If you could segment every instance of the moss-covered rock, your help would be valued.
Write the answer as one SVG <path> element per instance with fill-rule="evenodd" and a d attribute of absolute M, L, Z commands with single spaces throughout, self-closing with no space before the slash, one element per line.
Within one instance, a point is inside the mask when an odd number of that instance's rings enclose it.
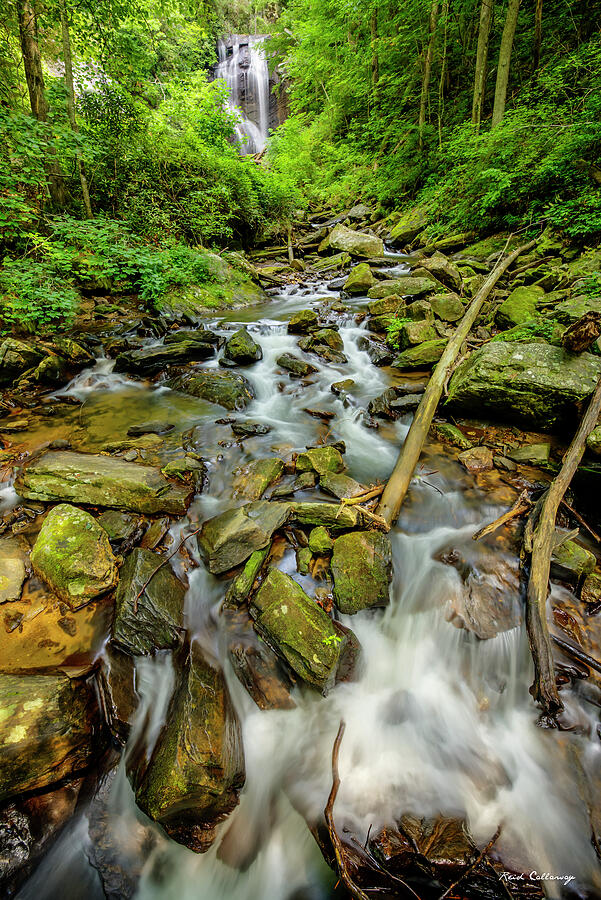
<path fill-rule="evenodd" d="M 446 322 L 454 322 L 460 320 L 464 314 L 465 309 L 458 295 L 453 293 L 442 294 L 432 297 L 430 301 L 431 307 L 434 315 Z"/>
<path fill-rule="evenodd" d="M 402 317 L 412 320 L 414 322 L 424 322 L 433 323 L 434 317 L 432 307 L 429 301 L 424 299 L 418 299 L 407 305 L 406 309 L 402 312 Z"/>
<path fill-rule="evenodd" d="M 586 576 L 582 586 L 581 595 L 582 602 L 592 606 L 601 603 L 601 575 L 597 572 L 592 572 Z"/>
<path fill-rule="evenodd" d="M 601 426 L 597 426 L 590 434 L 586 442 L 587 449 L 596 456 L 601 456 Z"/>
<path fill-rule="evenodd" d="M 537 443 L 533 444 L 529 444 L 506 453 L 508 457 L 515 462 L 520 463 L 545 466 L 549 463 L 551 447 L 550 443 Z"/>
<path fill-rule="evenodd" d="M 539 303 L 544 296 L 544 291 L 539 287 L 533 286 L 521 286 L 514 289 L 509 296 L 501 305 L 496 312 L 495 321 L 499 328 L 510 328 L 532 320 L 536 317 Z"/>
<path fill-rule="evenodd" d="M 334 543 L 331 567 L 334 584 L 334 598 L 337 606 L 342 613 L 354 614 L 366 608 L 386 606 L 389 601 L 389 586 L 392 575 L 392 555 L 389 537 L 379 532 L 351 532 L 336 539 Z"/>
<path fill-rule="evenodd" d="M 343 471 L 345 467 L 342 456 L 336 448 L 329 446 L 324 446 L 307 450 L 299 455 L 296 462 L 296 468 L 297 472 L 313 471 L 320 476 L 327 473 L 339 473 Z"/>
<path fill-rule="evenodd" d="M 332 230 L 328 239 L 328 249 L 339 250 L 350 254 L 355 257 L 376 258 L 384 257 L 384 246 L 382 240 L 376 236 L 352 230 L 341 224 L 337 224 Z"/>
<path fill-rule="evenodd" d="M 341 509 L 340 505 L 323 502 L 293 502 L 291 506 L 291 518 L 299 524 L 304 525 L 317 526 L 322 525 L 329 529 L 343 530 L 356 527 L 359 515 L 356 509 L 348 506 Z"/>
<path fill-rule="evenodd" d="M 223 358 L 237 365 L 248 365 L 260 360 L 264 357 L 261 346 L 255 341 L 249 333 L 246 327 L 242 327 L 231 336 L 226 342 L 223 352 Z"/>
<path fill-rule="evenodd" d="M 311 351 L 320 355 L 324 355 L 324 351 L 329 350 L 341 355 L 344 348 L 343 340 L 337 330 L 330 328 L 323 328 L 315 331 L 299 340 L 299 346 L 302 350 Z"/>
<path fill-rule="evenodd" d="M 307 683 L 323 691 L 333 684 L 340 656 L 340 641 L 331 619 L 320 606 L 305 593 L 298 583 L 289 576 L 272 567 L 252 602 L 252 613 L 259 631 L 274 648 L 283 655 L 293 670 Z"/>
<path fill-rule="evenodd" d="M 458 367 L 450 381 L 448 402 L 453 404 L 454 408 L 472 412 L 495 414 L 506 420 L 520 421 L 542 428 L 551 428 L 561 421 L 574 416 L 577 403 L 585 399 L 592 393 L 601 374 L 601 359 L 588 353 L 575 356 L 555 347 L 542 344 L 520 344 L 492 342 L 475 351 Z"/>
<path fill-rule="evenodd" d="M 586 314 L 590 312 L 595 312 L 601 314 L 601 298 L 585 296 L 579 296 L 557 303 L 549 313 L 549 317 L 564 325 L 568 326 L 576 322 Z"/>
<path fill-rule="evenodd" d="M 292 315 L 288 323 L 287 328 L 288 333 L 295 334 L 306 334 L 310 331 L 318 328 L 318 316 L 314 309 L 305 309 L 298 311 Z"/>
<path fill-rule="evenodd" d="M 66 501 L 90 505 L 124 509 L 151 514 L 163 512 L 182 516 L 186 511 L 193 493 L 186 487 L 175 485 L 163 476 L 158 469 L 105 456 L 64 451 L 48 451 L 20 470 L 15 481 L 15 488 L 21 496 L 45 502 Z"/>
<path fill-rule="evenodd" d="M 596 557 L 591 551 L 571 540 L 566 540 L 554 552 L 551 559 L 551 574 L 559 578 L 578 581 L 583 577 L 591 574 L 596 567 Z"/>
<path fill-rule="evenodd" d="M 428 321 L 423 320 L 421 321 L 408 321 L 403 323 L 397 332 L 398 344 L 401 350 L 405 350 L 413 346 L 429 341 L 433 341 L 437 339 L 436 331 Z"/>
<path fill-rule="evenodd" d="M 458 427 L 450 423 L 437 423 L 432 426 L 432 431 L 437 440 L 449 445 L 457 447 L 462 450 L 468 450 L 473 446 L 471 441 L 464 435 Z"/>
<path fill-rule="evenodd" d="M 446 339 L 438 339 L 434 340 L 429 340 L 405 350 L 393 360 L 393 366 L 402 370 L 430 368 L 434 364 L 440 359 L 448 342 Z"/>
<path fill-rule="evenodd" d="M 67 504 L 60 504 L 48 512 L 31 553 L 31 561 L 35 571 L 50 587 L 54 593 L 68 604 L 71 609 L 77 609 L 116 587 L 118 579 L 116 560 L 110 546 L 108 535 L 92 516 L 83 510 Z"/>
<path fill-rule="evenodd" d="M 120 581 L 115 600 L 115 614 L 112 636 L 113 642 L 131 656 L 149 655 L 159 650 L 176 648 L 180 642 L 183 626 L 183 611 L 185 588 L 169 567 L 162 564 L 165 558 L 149 550 L 135 549 L 127 557 L 120 574 Z"/>
<path fill-rule="evenodd" d="M 293 377 L 305 377 L 318 371 L 317 367 L 302 359 L 290 353 L 284 353 L 276 359 L 276 364 L 290 372 Z"/>
<path fill-rule="evenodd" d="M 323 555 L 329 553 L 333 547 L 333 541 L 327 529 L 323 526 L 319 526 L 313 529 L 312 529 L 309 535 L 309 548 L 313 554 Z"/>
<path fill-rule="evenodd" d="M 236 607 L 247 601 L 249 597 L 256 579 L 271 548 L 271 542 L 265 548 L 253 552 L 247 561 L 242 571 L 232 582 L 226 594 L 225 603 L 226 607 Z"/>
<path fill-rule="evenodd" d="M 246 561 L 254 551 L 262 549 L 270 543 L 272 534 L 286 522 L 291 511 L 291 504 L 259 500 L 236 509 L 231 509 L 204 522 L 198 537 L 199 551 L 209 570 L 214 574 L 223 573 Z"/>
<path fill-rule="evenodd" d="M 115 371 L 149 376 L 162 372 L 168 365 L 180 365 L 194 361 L 201 361 L 214 356 L 215 348 L 213 343 L 196 340 L 183 341 L 173 343 L 142 348 L 138 350 L 128 350 L 118 355 L 115 364 Z"/>
<path fill-rule="evenodd" d="M 137 805 L 152 819 L 160 823 L 172 839 L 197 852 L 206 852 L 215 838 L 215 828 L 238 804 L 238 793 L 244 783 L 245 775 L 243 747 L 239 723 L 231 702 L 222 672 L 205 658 L 198 644 L 193 644 L 188 658 L 179 675 L 179 682 L 169 708 L 165 725 L 159 737 L 148 765 L 142 773 L 133 773 Z"/>
<path fill-rule="evenodd" d="M 356 294 L 360 295 L 365 294 L 373 286 L 375 279 L 370 267 L 367 263 L 360 263 L 352 269 L 344 285 L 344 291 L 349 294 Z"/>
<path fill-rule="evenodd" d="M 392 295 L 403 297 L 411 296 L 416 297 L 433 292 L 440 285 L 431 278 L 424 277 L 402 276 L 396 279 L 379 282 L 368 291 L 368 298 L 375 300 L 383 299 Z"/>
<path fill-rule="evenodd" d="M 237 470 L 233 484 L 235 497 L 241 497 L 250 501 L 259 500 L 270 485 L 274 483 L 282 476 L 284 469 L 284 464 L 282 460 L 275 457 L 255 460 Z"/>
<path fill-rule="evenodd" d="M 185 455 L 176 458 L 167 463 L 161 470 L 164 475 L 192 485 L 196 491 L 200 491 L 207 475 L 207 468 L 204 462 L 191 456 Z"/>
<path fill-rule="evenodd" d="M 344 474 L 340 474 L 328 472 L 320 476 L 319 484 L 321 489 L 339 499 L 346 498 L 351 498 L 356 496 L 364 491 L 364 487 L 352 478 Z"/>
<path fill-rule="evenodd" d="M 25 342 L 10 338 L 6 338 L 0 345 L 0 385 L 10 384 L 15 378 L 29 369 L 36 367 L 41 361 L 45 354 L 34 346 Z"/>
<path fill-rule="evenodd" d="M 389 238 L 390 242 L 398 246 L 403 246 L 410 242 L 422 232 L 428 224 L 428 214 L 425 208 L 418 207 L 403 213 L 390 230 Z"/>
<path fill-rule="evenodd" d="M 229 410 L 243 410 L 255 396 L 253 387 L 245 377 L 238 373 L 228 371 L 206 370 L 187 373 L 168 382 L 168 386 L 174 390 L 180 391 L 222 406 Z"/>
<path fill-rule="evenodd" d="M 422 260 L 421 265 L 437 279 L 449 287 L 454 290 L 461 290 L 462 278 L 457 266 L 441 253 L 435 253 L 431 258 Z"/>

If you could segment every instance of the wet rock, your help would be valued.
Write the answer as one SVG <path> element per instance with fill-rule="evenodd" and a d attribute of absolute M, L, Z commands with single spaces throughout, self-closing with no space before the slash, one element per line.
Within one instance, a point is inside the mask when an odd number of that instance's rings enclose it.
<path fill-rule="evenodd" d="M 45 519 L 32 551 L 31 560 L 34 570 L 71 609 L 78 609 L 97 597 L 109 592 L 116 586 L 118 579 L 116 560 L 110 546 L 108 535 L 89 513 L 68 504 L 60 504 L 49 511 Z"/>
<path fill-rule="evenodd" d="M 427 341 L 431 341 L 436 340 L 436 332 L 429 322 L 423 320 L 403 323 L 397 333 L 398 341 L 400 349 L 404 350 Z"/>
<path fill-rule="evenodd" d="M 340 655 L 340 642 L 330 617 L 303 590 L 292 578 L 276 569 L 271 569 L 252 602 L 252 613 L 259 631 L 284 657 L 293 670 L 307 683 L 323 691 L 333 684 Z"/>
<path fill-rule="evenodd" d="M 542 443 L 540 444 L 530 444 L 511 451 L 507 454 L 510 459 L 517 463 L 523 463 L 533 465 L 540 465 L 545 466 L 549 463 L 551 447 L 550 443 Z"/>
<path fill-rule="evenodd" d="M 320 476 L 327 473 L 339 473 L 343 471 L 345 467 L 341 454 L 337 449 L 331 446 L 324 446 L 311 449 L 299 454 L 296 461 L 296 472 L 301 473 L 307 471 L 311 471 Z"/>
<path fill-rule="evenodd" d="M 9 536 L 0 538 L 0 604 L 18 600 L 21 596 L 21 592 L 26 575 L 26 554 L 24 549 L 16 538 Z"/>
<path fill-rule="evenodd" d="M 170 526 L 170 519 L 167 517 L 159 517 L 151 522 L 139 545 L 144 549 L 154 550 L 159 545 L 168 531 Z"/>
<path fill-rule="evenodd" d="M 254 551 L 263 549 L 270 543 L 273 532 L 280 528 L 289 517 L 291 510 L 291 504 L 259 500 L 236 509 L 231 509 L 205 522 L 198 536 L 198 545 L 200 554 L 211 573 L 219 575 L 246 561 Z"/>
<path fill-rule="evenodd" d="M 0 385 L 8 385 L 24 372 L 39 365 L 44 355 L 39 349 L 25 342 L 10 338 L 5 338 L 0 345 Z"/>
<path fill-rule="evenodd" d="M 482 544 L 473 544 L 446 555 L 445 562 L 449 562 L 456 568 L 461 578 L 460 588 L 452 598 L 448 620 L 455 626 L 473 632 L 480 640 L 487 640 L 519 626 L 522 621 L 518 563 L 516 558 L 492 551 Z"/>
<path fill-rule="evenodd" d="M 271 430 L 271 426 L 262 423 L 247 421 L 231 422 L 231 428 L 236 437 L 242 438 L 242 439 L 254 436 L 268 434 Z"/>
<path fill-rule="evenodd" d="M 343 287 L 344 291 L 349 294 L 366 294 L 369 289 L 373 286 L 375 280 L 371 269 L 367 263 L 360 263 L 352 269 Z"/>
<path fill-rule="evenodd" d="M 291 515 L 294 521 L 302 525 L 308 525 L 315 526 L 322 525 L 329 529 L 342 530 L 356 527 L 359 515 L 356 509 L 349 507 L 345 507 L 341 510 L 340 505 L 321 502 L 293 502 L 291 506 Z"/>
<path fill-rule="evenodd" d="M 305 491 L 313 489 L 316 483 L 316 476 L 314 472 L 304 472 L 299 475 L 289 484 L 276 487 L 272 493 L 270 499 L 275 500 L 283 497 L 287 497 L 298 491 Z"/>
<path fill-rule="evenodd" d="M 384 256 L 384 246 L 381 239 L 372 235 L 351 230 L 342 224 L 338 224 L 332 230 L 328 238 L 328 248 L 345 252 L 350 254 L 355 257 L 376 258 Z"/>
<path fill-rule="evenodd" d="M 133 425 L 128 428 L 127 435 L 131 437 L 136 437 L 148 434 L 163 435 L 172 431 L 175 426 L 171 423 L 163 421 L 153 421 L 137 425 Z"/>
<path fill-rule="evenodd" d="M 255 460 L 237 470 L 233 483 L 234 497 L 240 497 L 252 501 L 259 500 L 268 488 L 282 476 L 284 469 L 284 464 L 281 459 L 275 457 Z"/>
<path fill-rule="evenodd" d="M 437 282 L 432 279 L 425 277 L 415 277 L 411 275 L 407 275 L 394 279 L 380 282 L 368 291 L 368 297 L 374 300 L 378 300 L 392 295 L 396 295 L 400 297 L 416 297 L 433 292 L 438 287 Z"/>
<path fill-rule="evenodd" d="M 344 347 L 343 341 L 338 331 L 332 328 L 322 328 L 304 337 L 299 340 L 299 347 L 304 350 L 312 350 L 316 352 L 315 348 L 321 346 L 325 346 L 335 351 L 342 351 Z"/>
<path fill-rule="evenodd" d="M 94 356 L 89 350 L 74 340 L 66 336 L 62 336 L 53 339 L 53 346 L 57 354 L 65 359 L 69 362 L 75 365 L 85 365 L 94 361 Z"/>
<path fill-rule="evenodd" d="M 95 750 L 92 732 L 95 721 L 95 703 L 93 689 L 85 682 L 75 683 L 65 676 L 45 675 L 0 675 L 0 743 L 2 750 L 0 757 L 0 801 L 27 791 L 40 789 L 77 774 L 91 762 Z"/>
<path fill-rule="evenodd" d="M 368 403 L 368 413 L 373 416 L 394 420 L 398 418 L 405 413 L 410 412 L 417 408 L 421 400 L 421 394 L 415 393 L 408 393 L 404 387 L 396 386 L 387 389 L 380 395 Z"/>
<path fill-rule="evenodd" d="M 597 426 L 589 435 L 586 442 L 587 449 L 595 455 L 601 456 L 601 426 Z"/>
<path fill-rule="evenodd" d="M 239 792 L 245 780 L 243 747 L 239 723 L 231 702 L 222 672 L 206 659 L 198 645 L 193 644 L 167 714 L 166 724 L 158 739 L 149 763 L 142 775 L 136 773 L 134 780 L 137 805 L 152 819 L 160 823 L 171 838 L 197 852 L 206 852 L 215 839 L 215 828 L 237 805 Z"/>
<path fill-rule="evenodd" d="M 434 340 L 429 340 L 405 350 L 393 360 L 392 366 L 403 370 L 431 368 L 441 357 L 448 342 L 446 339 L 438 339 Z"/>
<path fill-rule="evenodd" d="M 398 246 L 403 246 L 410 242 L 422 232 L 428 224 L 428 216 L 425 210 L 420 208 L 416 208 L 402 214 L 390 232 L 389 238 L 392 243 Z"/>
<path fill-rule="evenodd" d="M 558 303 L 553 307 L 552 314 L 552 318 L 561 324 L 569 326 L 575 323 L 590 312 L 601 314 L 601 298 L 584 295 L 574 297 Z"/>
<path fill-rule="evenodd" d="M 167 383 L 168 387 L 177 390 L 222 406 L 229 410 L 243 410 L 255 396 L 253 387 L 245 377 L 238 373 L 214 370 L 190 372 Z"/>
<path fill-rule="evenodd" d="M 371 361 L 375 366 L 380 367 L 390 365 L 393 359 L 396 354 L 385 342 L 368 338 L 363 336 L 358 339 L 357 345 L 360 350 L 364 350 L 369 356 Z"/>
<path fill-rule="evenodd" d="M 601 573 L 593 572 L 586 576 L 583 583 L 581 593 L 581 598 L 582 602 L 595 607 L 601 604 Z"/>
<path fill-rule="evenodd" d="M 493 469 L 493 452 L 489 447 L 479 446 L 464 451 L 458 455 L 458 459 L 471 474 L 479 474 Z"/>
<path fill-rule="evenodd" d="M 144 466 L 105 456 L 64 451 L 51 451 L 43 454 L 21 469 L 15 481 L 15 488 L 21 496 L 45 502 L 68 500 L 78 503 L 118 508 L 147 513 L 164 512 L 182 516 L 186 511 L 192 494 L 189 489 L 172 484 L 154 467 Z"/>
<path fill-rule="evenodd" d="M 411 319 L 414 323 L 424 322 L 424 321 L 432 325 L 434 317 L 431 305 L 429 301 L 422 299 L 418 299 L 407 305 L 403 313 L 403 318 Z"/>
<path fill-rule="evenodd" d="M 135 688 L 135 667 L 133 658 L 128 654 L 109 644 L 105 649 L 101 659 L 97 682 L 104 717 L 113 737 L 119 744 L 124 745 L 127 741 L 139 701 Z"/>
<path fill-rule="evenodd" d="M 596 557 L 592 552 L 571 540 L 565 540 L 553 553 L 551 559 L 551 576 L 565 580 L 578 580 L 592 573 L 596 565 Z"/>
<path fill-rule="evenodd" d="M 334 543 L 329 533 L 326 528 L 322 526 L 315 527 L 317 528 L 312 529 L 309 535 L 309 548 L 312 553 L 318 555 L 326 555 L 333 549 Z"/>
<path fill-rule="evenodd" d="M 380 299 L 373 300 L 367 304 L 367 308 L 370 315 L 374 317 L 379 318 L 388 314 L 394 315 L 402 313 L 406 307 L 406 303 L 404 298 L 394 293 L 386 296 Z"/>
<path fill-rule="evenodd" d="M 295 334 L 306 334 L 318 327 L 318 314 L 312 309 L 304 309 L 293 314 L 288 323 L 287 329 L 288 333 Z"/>
<path fill-rule="evenodd" d="M 579 353 L 589 349 L 601 335 L 601 312 L 590 312 L 585 314 L 582 318 L 571 324 L 562 335 L 561 344 L 567 351 Z"/>
<path fill-rule="evenodd" d="M 339 610 L 345 614 L 354 614 L 363 609 L 388 605 L 389 599 L 389 586 L 392 575 L 392 553 L 389 539 L 386 535 L 373 531 L 368 532 L 353 532 L 337 538 L 334 542 L 331 564 L 332 575 L 334 582 L 334 599 Z"/>
<path fill-rule="evenodd" d="M 347 498 L 352 498 L 362 493 L 364 489 L 363 486 L 347 475 L 328 472 L 320 476 L 319 484 L 322 490 L 340 499 Z"/>
<path fill-rule="evenodd" d="M 435 253 L 431 258 L 422 261 L 422 266 L 437 279 L 454 290 L 460 290 L 462 283 L 462 277 L 457 267 L 446 257 L 441 253 Z"/>
<path fill-rule="evenodd" d="M 466 437 L 458 427 L 449 423 L 437 423 L 432 426 L 432 431 L 437 440 L 463 450 L 468 450 L 473 446 L 471 441 Z"/>
<path fill-rule="evenodd" d="M 276 655 L 257 634 L 246 611 L 226 611 L 226 626 L 228 638 L 228 655 L 236 676 L 260 709 L 294 709 L 296 705 L 290 694 L 292 683 L 290 677 Z"/>
<path fill-rule="evenodd" d="M 226 342 L 223 352 L 223 357 L 227 360 L 237 365 L 249 365 L 264 358 L 261 346 L 251 337 L 246 327 L 242 327 L 231 336 Z"/>
<path fill-rule="evenodd" d="M 255 582 L 271 548 L 271 542 L 265 548 L 253 552 L 247 561 L 241 573 L 234 579 L 227 592 L 224 603 L 225 607 L 235 607 L 239 606 L 247 601 L 253 588 Z"/>
<path fill-rule="evenodd" d="M 223 338 L 217 334 L 208 330 L 201 326 L 192 331 L 188 330 L 180 330 L 167 334 L 162 342 L 166 345 L 189 341 L 195 341 L 204 344 L 218 345 L 222 343 Z"/>
<path fill-rule="evenodd" d="M 435 316 L 446 322 L 453 322 L 457 321 L 463 317 L 465 310 L 460 298 L 457 294 L 449 293 L 451 294 L 443 294 L 432 297 L 431 301 L 431 307 Z"/>
<path fill-rule="evenodd" d="M 372 333 L 384 335 L 388 330 L 390 325 L 393 320 L 393 316 L 387 314 L 385 315 L 379 315 L 368 319 L 367 324 L 367 330 Z"/>
<path fill-rule="evenodd" d="M 61 357 L 54 354 L 50 354 L 44 357 L 31 374 L 31 380 L 36 383 L 54 385 L 59 385 L 67 379 L 68 363 Z"/>
<path fill-rule="evenodd" d="M 542 288 L 533 285 L 516 287 L 498 309 L 495 316 L 495 321 L 498 327 L 502 329 L 522 324 L 532 320 L 536 317 L 539 302 L 543 299 L 544 295 Z"/>
<path fill-rule="evenodd" d="M 289 353 L 285 353 L 278 357 L 276 361 L 277 365 L 289 371 L 293 376 L 300 377 L 305 377 L 318 371 L 317 367 L 294 355 Z"/>
<path fill-rule="evenodd" d="M 302 546 L 297 548 L 296 553 L 297 570 L 300 575 L 305 576 L 309 574 L 311 565 L 313 561 L 313 555 L 308 546 L 304 547 Z"/>
<path fill-rule="evenodd" d="M 193 486 L 194 490 L 198 492 L 201 491 L 207 476 L 207 468 L 204 462 L 191 456 L 185 455 L 172 460 L 163 467 L 160 471 L 167 477 L 172 478 Z"/>
<path fill-rule="evenodd" d="M 113 643 L 132 656 L 152 654 L 158 650 L 175 648 L 179 645 L 183 626 L 183 610 L 185 587 L 176 577 L 168 565 L 162 565 L 164 558 L 149 550 L 135 549 L 128 556 L 121 570 L 119 585 L 115 600 L 115 614 L 112 636 Z M 137 597 L 145 584 L 143 592 Z"/>
<path fill-rule="evenodd" d="M 162 372 L 168 365 L 180 365 L 190 362 L 205 360 L 213 356 L 215 348 L 212 344 L 195 341 L 181 341 L 167 345 L 158 345 L 124 352 L 118 355 L 115 364 L 115 371 L 149 376 Z"/>
<path fill-rule="evenodd" d="M 449 401 L 457 409 L 475 411 L 480 415 L 491 413 L 507 420 L 522 421 L 548 430 L 560 422 L 574 417 L 577 403 L 585 399 L 592 393 L 601 374 L 601 359 L 586 352 L 578 356 L 567 353 L 559 348 L 541 344 L 516 344 L 501 342 L 492 342 L 475 351 L 457 368 L 449 383 Z"/>
<path fill-rule="evenodd" d="M 355 381 L 352 379 L 346 379 L 333 383 L 330 387 L 330 389 L 335 395 L 339 396 L 344 394 L 352 390 L 355 385 Z"/>

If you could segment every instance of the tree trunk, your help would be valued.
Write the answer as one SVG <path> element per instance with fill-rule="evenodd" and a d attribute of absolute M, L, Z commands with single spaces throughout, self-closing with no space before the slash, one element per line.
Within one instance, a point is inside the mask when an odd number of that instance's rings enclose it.
<path fill-rule="evenodd" d="M 373 96 L 375 101 L 377 94 L 377 89 L 379 78 L 379 60 L 377 44 L 378 38 L 378 11 L 377 6 L 374 6 L 371 16 L 371 68 L 372 90 Z"/>
<path fill-rule="evenodd" d="M 479 132 L 484 102 L 489 40 L 493 4 L 493 0 L 481 0 L 480 17 L 476 58 L 474 88 L 472 112 L 472 123 Z"/>
<path fill-rule="evenodd" d="M 61 1 L 61 18 L 63 53 L 65 71 L 64 75 L 67 97 L 67 106 L 69 119 L 73 132 L 78 133 L 79 129 L 76 118 L 75 101 L 70 34 L 65 0 Z M 87 217 L 92 218 L 92 210 L 88 185 L 84 163 L 79 149 L 77 155 L 77 163 L 82 191 L 84 205 Z"/>
<path fill-rule="evenodd" d="M 420 153 L 423 149 L 423 133 L 426 122 L 426 115 L 429 93 L 429 89 L 431 77 L 432 63 L 436 39 L 436 29 L 437 25 L 439 4 L 438 0 L 432 0 L 430 12 L 429 25 L 429 36 L 424 63 L 418 127 L 419 131 L 419 147 Z"/>
<path fill-rule="evenodd" d="M 443 46 L 438 94 L 438 111 L 439 133 L 439 148 L 442 148 L 442 125 L 444 114 L 444 101 L 447 63 L 448 41 L 449 0 L 443 0 L 442 15 L 444 31 Z"/>
<path fill-rule="evenodd" d="M 535 12 L 534 35 L 533 60 L 533 71 L 535 72 L 539 69 L 542 35 L 542 24 L 543 0 L 535 0 Z"/>
<path fill-rule="evenodd" d="M 520 0 L 509 0 L 499 54 L 492 123 L 492 128 L 496 127 L 502 120 L 504 115 L 510 70 L 510 64 L 520 4 Z"/>

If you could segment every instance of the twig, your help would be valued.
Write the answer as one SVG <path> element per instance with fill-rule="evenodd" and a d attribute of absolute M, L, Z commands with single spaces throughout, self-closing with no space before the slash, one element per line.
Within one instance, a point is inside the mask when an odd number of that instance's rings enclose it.
<path fill-rule="evenodd" d="M 475 542 L 495 531 L 503 525 L 526 512 L 531 508 L 532 504 L 529 498 L 526 490 L 524 490 L 517 499 L 513 506 L 507 511 L 495 520 L 482 528 L 471 536 Z"/>
<path fill-rule="evenodd" d="M 199 528 L 182 538 L 176 548 L 165 558 L 144 583 L 134 600 L 133 609 L 134 614 L 137 614 L 138 608 L 138 603 L 140 598 L 147 588 L 152 580 L 162 567 L 164 567 L 178 552 L 186 541 L 200 532 L 202 525 Z"/>
<path fill-rule="evenodd" d="M 501 834 L 502 826 L 500 824 L 495 833 L 489 842 L 476 859 L 473 864 L 469 866 L 457 880 L 440 896 L 439 900 L 445 900 L 450 894 L 479 864 L 493 847 Z"/>
<path fill-rule="evenodd" d="M 353 881 L 348 871 L 344 854 L 342 843 L 336 831 L 333 814 L 333 809 L 340 785 L 340 780 L 338 768 L 338 762 L 340 746 L 345 729 L 345 722 L 341 720 L 333 747 L 332 754 L 332 786 L 324 812 L 325 818 L 337 865 L 341 878 L 349 892 L 357 900 L 369 900 L 367 894 L 358 886 Z"/>
<path fill-rule="evenodd" d="M 552 634 L 551 638 L 556 645 L 564 652 L 585 665 L 599 673 L 601 673 L 601 663 L 592 657 L 591 657 L 579 648 L 568 642 Z"/>
<path fill-rule="evenodd" d="M 562 504 L 569 512 L 591 535 L 597 542 L 601 544 L 601 537 L 591 528 L 580 514 L 570 505 L 565 500 L 562 500 Z"/>

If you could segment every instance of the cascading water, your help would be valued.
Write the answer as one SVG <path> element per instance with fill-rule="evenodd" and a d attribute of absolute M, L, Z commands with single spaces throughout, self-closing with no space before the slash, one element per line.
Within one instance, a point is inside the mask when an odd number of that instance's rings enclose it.
<path fill-rule="evenodd" d="M 219 61 L 215 69 L 215 77 L 224 79 L 229 90 L 228 105 L 232 111 L 236 112 L 240 120 L 236 126 L 236 131 L 240 144 L 240 152 L 244 155 L 261 152 L 265 147 L 268 135 L 270 90 L 268 63 L 266 57 L 263 36 L 250 36 L 232 35 L 229 40 L 220 40 L 218 44 Z"/>

